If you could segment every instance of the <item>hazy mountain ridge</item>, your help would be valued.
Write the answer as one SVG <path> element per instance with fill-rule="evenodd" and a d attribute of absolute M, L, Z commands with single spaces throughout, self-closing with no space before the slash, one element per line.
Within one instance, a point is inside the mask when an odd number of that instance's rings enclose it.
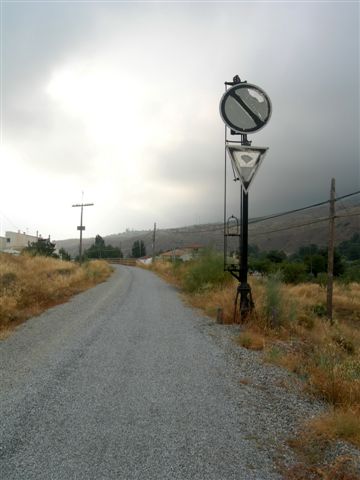
<path fill-rule="evenodd" d="M 299 246 L 313 244 L 323 246 L 327 245 L 328 231 L 328 221 L 326 220 L 316 223 L 318 219 L 328 217 L 328 205 L 255 223 L 249 225 L 249 244 L 256 244 L 261 250 L 282 249 L 288 254 L 296 251 Z M 223 222 L 206 224 L 167 229 L 156 229 L 156 252 L 163 251 L 195 244 L 212 247 L 219 251 L 223 250 L 224 237 Z M 337 244 L 352 237 L 353 233 L 360 233 L 360 204 L 351 204 L 337 208 L 336 233 L 335 243 Z M 152 246 L 153 230 L 140 230 L 138 231 L 127 231 L 122 233 L 103 236 L 106 243 L 115 247 L 120 246 L 125 256 L 130 256 L 134 240 L 143 240 L 146 247 L 147 254 L 152 254 Z M 56 242 L 58 248 L 65 248 L 73 257 L 78 253 L 79 239 L 60 240 Z M 94 242 L 94 238 L 83 239 L 83 249 L 88 248 Z M 285 229 L 295 225 L 304 225 L 296 228 Z"/>

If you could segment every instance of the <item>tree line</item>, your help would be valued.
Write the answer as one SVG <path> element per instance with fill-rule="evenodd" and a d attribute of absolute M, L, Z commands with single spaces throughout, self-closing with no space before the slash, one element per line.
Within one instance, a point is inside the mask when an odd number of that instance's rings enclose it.
<path fill-rule="evenodd" d="M 284 281 L 295 283 L 311 280 L 322 281 L 327 271 L 328 252 L 327 248 L 312 244 L 299 247 L 295 253 L 288 255 L 281 250 L 260 251 L 258 246 L 249 244 L 249 271 L 258 272 L 265 275 L 280 270 Z M 344 280 L 360 282 L 360 234 L 356 233 L 348 240 L 341 242 L 335 250 L 334 255 L 334 276 Z M 94 243 L 84 251 L 84 259 L 119 258 L 123 258 L 123 253 L 120 247 L 115 247 L 106 243 L 100 235 L 96 235 Z M 66 260 L 71 260 L 71 256 L 62 248 L 55 254 L 56 244 L 48 239 L 40 238 L 30 244 L 23 250 L 32 255 L 38 255 L 49 256 Z M 135 240 L 132 245 L 131 258 L 139 258 L 146 255 L 146 248 L 143 240 Z"/>
<path fill-rule="evenodd" d="M 23 250 L 24 252 L 34 256 L 38 255 L 62 259 L 63 260 L 71 260 L 71 256 L 64 248 L 60 248 L 58 253 L 55 252 L 56 248 L 56 244 L 48 239 L 38 238 L 36 242 L 29 242 L 28 246 Z M 106 244 L 105 240 L 100 235 L 96 235 L 94 243 L 89 248 L 84 250 L 83 257 L 85 259 L 118 258 L 123 258 L 124 256 L 120 247 L 115 247 L 110 244 Z M 131 253 L 131 258 L 139 258 L 146 255 L 146 248 L 143 240 L 137 240 L 133 242 Z M 75 260 L 79 260 L 79 256 L 76 256 Z"/>
<path fill-rule="evenodd" d="M 323 276 L 327 271 L 328 255 L 328 251 L 327 247 L 321 247 L 315 244 L 312 244 L 299 247 L 295 253 L 288 255 L 281 250 L 260 251 L 256 245 L 249 245 L 249 270 L 263 274 L 268 274 L 278 270 L 282 272 L 283 278 L 285 282 L 299 282 L 316 279 L 321 280 Z M 335 250 L 334 255 L 334 276 L 345 280 L 360 282 L 360 235 L 356 233 L 348 240 L 341 242 Z"/>

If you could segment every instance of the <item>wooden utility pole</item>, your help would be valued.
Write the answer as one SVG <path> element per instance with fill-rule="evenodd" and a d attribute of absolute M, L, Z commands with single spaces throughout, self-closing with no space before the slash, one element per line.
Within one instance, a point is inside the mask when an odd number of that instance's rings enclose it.
<path fill-rule="evenodd" d="M 154 224 L 153 236 L 152 249 L 152 262 L 154 265 L 155 259 L 155 250 L 156 234 L 156 221 Z"/>
<path fill-rule="evenodd" d="M 80 235 L 79 254 L 79 262 L 81 265 L 82 261 L 82 233 L 85 229 L 85 226 L 83 226 L 83 207 L 89 206 L 93 206 L 95 204 L 91 203 L 86 204 L 80 203 L 82 204 L 75 204 L 71 206 L 74 207 L 81 207 L 80 226 L 76 227 L 78 228 L 76 229 L 80 231 Z"/>
<path fill-rule="evenodd" d="M 329 319 L 331 324 L 333 324 L 333 282 L 334 260 L 334 254 L 335 232 L 335 180 L 336 179 L 332 178 L 331 183 L 330 197 L 329 220 L 329 228 L 328 251 L 328 271 L 327 294 L 327 318 Z"/>

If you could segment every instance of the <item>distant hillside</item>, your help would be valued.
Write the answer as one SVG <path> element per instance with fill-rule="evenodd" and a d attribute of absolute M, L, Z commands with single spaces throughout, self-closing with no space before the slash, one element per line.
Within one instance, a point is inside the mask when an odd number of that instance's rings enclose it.
<path fill-rule="evenodd" d="M 256 244 L 261 250 L 282 249 L 288 254 L 296 251 L 299 246 L 306 245 L 313 243 L 322 246 L 327 244 L 328 226 L 328 221 L 317 221 L 328 216 L 328 205 L 297 213 L 257 222 L 249 225 L 249 243 Z M 220 252 L 223 248 L 223 224 L 218 222 L 213 224 L 196 225 L 172 229 L 158 229 L 156 233 L 156 252 L 165 251 L 175 248 L 196 244 L 213 247 Z M 360 233 L 360 204 L 349 203 L 345 205 L 337 205 L 336 236 L 336 244 L 351 238 L 354 233 Z M 132 245 L 135 240 L 143 240 L 148 254 L 152 253 L 152 230 L 145 230 L 141 231 L 129 231 L 103 237 L 106 243 L 115 246 L 120 246 L 125 256 L 130 256 Z M 78 253 L 79 239 L 56 241 L 58 249 L 62 247 L 74 256 Z M 94 242 L 94 238 L 83 239 L 84 250 Z"/>

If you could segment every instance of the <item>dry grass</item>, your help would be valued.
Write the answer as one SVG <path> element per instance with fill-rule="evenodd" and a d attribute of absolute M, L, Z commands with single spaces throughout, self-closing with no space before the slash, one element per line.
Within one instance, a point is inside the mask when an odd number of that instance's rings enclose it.
<path fill-rule="evenodd" d="M 206 314 L 212 317 L 216 317 L 217 309 L 220 308 L 223 310 L 223 324 L 232 324 L 234 319 L 234 300 L 235 296 L 234 292 L 236 291 L 235 283 L 222 287 L 213 288 L 209 290 L 200 292 L 201 293 L 187 294 L 186 297 L 187 301 L 193 306 L 204 310 Z"/>
<path fill-rule="evenodd" d="M 0 254 L 0 338 L 4 338 L 18 325 L 27 319 L 40 313 L 51 306 L 64 302 L 71 296 L 92 286 L 106 279 L 111 274 L 111 267 L 104 262 L 96 260 L 85 264 L 81 267 L 73 263 L 40 256 L 32 257 L 24 255 L 17 257 L 7 254 Z"/>
<path fill-rule="evenodd" d="M 285 480 L 306 480 L 310 479 L 317 480 L 359 480 L 359 471 L 353 458 L 349 455 L 341 455 L 335 458 L 332 462 L 326 461 L 325 456 L 331 441 L 335 438 L 333 428 L 324 428 L 324 423 L 319 418 L 307 422 L 298 434 L 296 438 L 291 439 L 288 443 L 297 453 L 300 462 L 290 467 L 281 469 Z M 334 421 L 328 416 L 329 422 Z"/>
<path fill-rule="evenodd" d="M 314 419 L 308 423 L 308 429 L 316 434 L 328 439 L 331 440 L 338 438 L 349 441 L 350 440 L 356 445 L 360 446 L 360 404 L 354 407 L 333 409 L 320 417 Z"/>

